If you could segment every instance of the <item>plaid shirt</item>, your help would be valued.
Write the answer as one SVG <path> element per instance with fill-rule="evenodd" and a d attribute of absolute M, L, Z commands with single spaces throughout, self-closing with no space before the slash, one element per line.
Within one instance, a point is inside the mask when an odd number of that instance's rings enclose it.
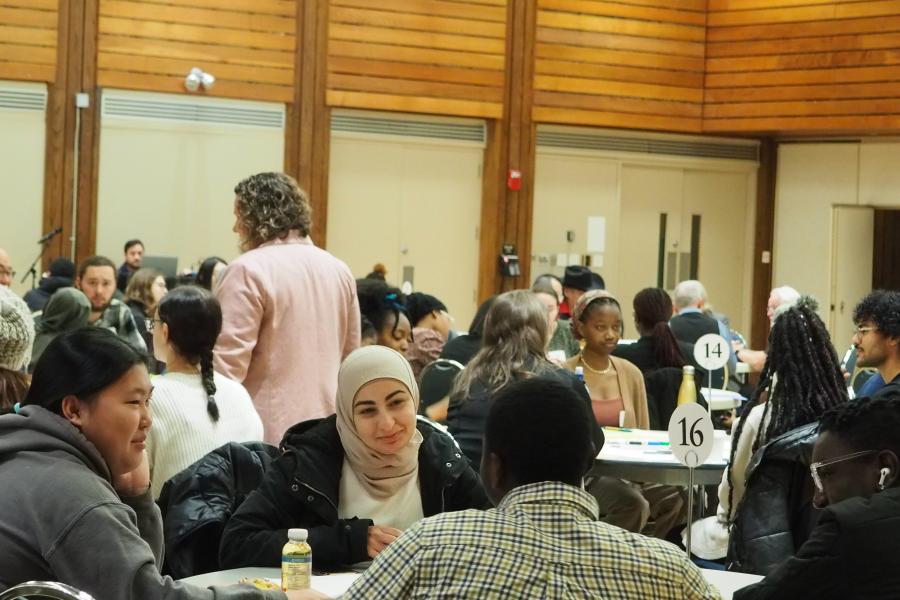
<path fill-rule="evenodd" d="M 719 592 L 705 581 L 700 571 L 672 544 L 625 531 L 598 521 L 598 508 L 594 498 L 582 490 L 559 482 L 545 482 L 518 487 L 506 495 L 497 508 L 485 511 L 471 510 L 440 514 L 416 523 L 376 558 L 371 567 L 350 588 L 343 598 L 518 598 L 565 599 L 585 598 L 644 599 L 721 599 Z"/>
<path fill-rule="evenodd" d="M 131 309 L 124 303 L 114 298 L 103 312 L 98 320 L 93 323 L 94 326 L 105 328 L 110 330 L 124 340 L 142 352 L 148 349 L 137 328 Z"/>

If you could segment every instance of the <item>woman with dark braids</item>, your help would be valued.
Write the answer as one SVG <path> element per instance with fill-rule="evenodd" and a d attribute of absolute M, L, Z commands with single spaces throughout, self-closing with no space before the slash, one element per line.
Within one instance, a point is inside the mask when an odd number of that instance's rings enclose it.
<path fill-rule="evenodd" d="M 155 357 L 166 364 L 166 374 L 152 378 L 153 390 L 151 405 L 153 424 L 146 439 L 154 497 L 158 497 L 167 480 L 212 450 L 228 442 L 259 441 L 263 439 L 263 425 L 247 391 L 242 385 L 213 371 L 213 349 L 222 326 L 222 315 L 220 305 L 210 292 L 197 286 L 183 286 L 172 290 L 159 304 L 154 318 L 148 320 L 148 329 L 153 332 Z"/>
<path fill-rule="evenodd" d="M 692 552 L 701 558 L 709 560 L 723 559 L 727 553 L 728 531 L 743 497 L 746 469 L 754 453 L 768 442 L 791 430 L 817 421 L 826 410 L 846 402 L 848 397 L 838 358 L 824 324 L 816 313 L 817 301 L 804 295 L 796 304 L 776 311 L 774 323 L 769 335 L 768 354 L 757 389 L 733 431 L 730 460 L 719 488 L 719 505 L 717 514 L 692 524 Z"/>
<path fill-rule="evenodd" d="M 644 374 L 660 368 L 671 367 L 680 369 L 687 364 L 695 365 L 695 370 L 699 370 L 699 365 L 694 364 L 692 344 L 677 340 L 668 323 L 673 314 L 673 302 L 666 290 L 659 288 L 645 288 L 636 294 L 633 300 L 634 320 L 640 338 L 632 344 L 617 344 L 611 355 L 627 360 L 639 368 Z M 706 381 L 699 376 L 697 380 Z"/>

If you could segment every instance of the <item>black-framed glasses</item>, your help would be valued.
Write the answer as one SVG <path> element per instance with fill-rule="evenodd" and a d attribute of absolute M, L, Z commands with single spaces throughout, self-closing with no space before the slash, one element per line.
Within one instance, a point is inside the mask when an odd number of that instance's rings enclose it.
<path fill-rule="evenodd" d="M 147 331 L 152 333 L 155 329 L 156 323 L 162 323 L 163 321 L 159 319 L 153 318 L 147 317 L 149 318 L 145 318 L 145 326 Z"/>
<path fill-rule="evenodd" d="M 822 481 L 823 477 L 820 469 L 839 463 L 858 459 L 879 452 L 878 450 L 866 450 L 849 454 L 829 461 L 821 462 L 815 462 L 810 465 L 810 470 L 812 478 L 816 488 L 820 492 L 824 492 Z"/>

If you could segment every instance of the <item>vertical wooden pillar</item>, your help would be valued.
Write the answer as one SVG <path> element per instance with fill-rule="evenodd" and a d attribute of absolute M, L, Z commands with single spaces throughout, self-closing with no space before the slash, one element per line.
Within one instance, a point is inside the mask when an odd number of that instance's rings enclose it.
<path fill-rule="evenodd" d="M 324 247 L 327 229 L 328 184 L 330 149 L 330 110 L 325 103 L 327 79 L 328 33 L 328 0 L 297 0 L 297 42 L 294 89 L 294 99 L 287 111 L 285 154 L 285 171 L 294 177 L 308 194 L 313 212 L 312 236 L 317 245 Z"/>
<path fill-rule="evenodd" d="M 490 124 L 488 130 L 488 143 L 485 153 L 481 228 L 479 296 L 482 300 L 495 293 L 528 286 L 530 282 L 531 245 L 536 131 L 532 116 L 536 26 L 536 3 L 531 0 L 509 0 L 507 18 L 505 106 L 503 118 Z M 500 277 L 498 259 L 503 244 L 515 245 L 520 261 L 522 275 L 514 278 Z M 518 191 L 509 190 L 506 183 L 509 169 L 516 169 L 522 172 L 521 187 Z"/>
<path fill-rule="evenodd" d="M 56 237 L 45 254 L 43 268 L 56 256 L 68 256 L 77 262 L 95 252 L 97 163 L 99 143 L 99 99 L 96 93 L 98 8 L 99 0 L 60 0 L 57 51 L 57 67 L 55 80 L 49 87 L 46 128 L 43 225 L 46 232 L 60 226 L 64 229 L 61 235 Z M 90 108 L 78 109 L 75 103 L 76 94 L 83 91 L 90 93 Z M 76 215 L 73 220 L 73 204 L 78 187 Z M 71 242 L 74 236 L 76 243 L 74 255 Z M 80 137 L 76 130 L 80 115 Z M 78 147 L 77 166 L 75 147 L 77 143 Z"/>
<path fill-rule="evenodd" d="M 757 175 L 756 221 L 753 261 L 753 282 L 751 306 L 751 347 L 757 349 L 766 349 L 769 327 L 766 314 L 767 304 L 772 285 L 772 269 L 775 217 L 775 197 L 777 166 L 777 143 L 771 138 L 764 138 L 760 144 L 760 164 Z M 768 252 L 769 262 L 763 262 L 763 252 Z"/>
<path fill-rule="evenodd" d="M 75 229 L 76 233 L 76 257 L 78 261 L 96 253 L 96 241 L 99 159 L 101 91 L 97 84 L 98 52 L 99 0 L 83 0 L 84 4 L 81 46 L 81 67 L 76 88 L 69 97 L 79 92 L 89 93 L 89 106 L 77 109 L 80 120 L 78 127 L 79 134 L 77 164 L 77 200 Z M 110 258 L 116 261 L 121 257 L 115 256 Z"/>

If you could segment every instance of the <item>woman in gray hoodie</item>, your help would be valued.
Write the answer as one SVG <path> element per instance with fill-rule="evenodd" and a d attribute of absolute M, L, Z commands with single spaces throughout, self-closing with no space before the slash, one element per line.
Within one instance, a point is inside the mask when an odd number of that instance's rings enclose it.
<path fill-rule="evenodd" d="M 144 444 L 151 422 L 149 400 L 152 390 L 144 357 L 114 334 L 101 328 L 83 328 L 60 335 L 48 345 L 36 366 L 31 387 L 17 413 L 0 416 L 0 591 L 29 580 L 52 580 L 72 585 L 99 600 L 275 599 L 290 600 L 309 597 L 296 592 L 265 591 L 249 586 L 233 586 L 205 589 L 173 581 L 158 572 L 163 546 L 161 516 L 153 501 Z"/>

